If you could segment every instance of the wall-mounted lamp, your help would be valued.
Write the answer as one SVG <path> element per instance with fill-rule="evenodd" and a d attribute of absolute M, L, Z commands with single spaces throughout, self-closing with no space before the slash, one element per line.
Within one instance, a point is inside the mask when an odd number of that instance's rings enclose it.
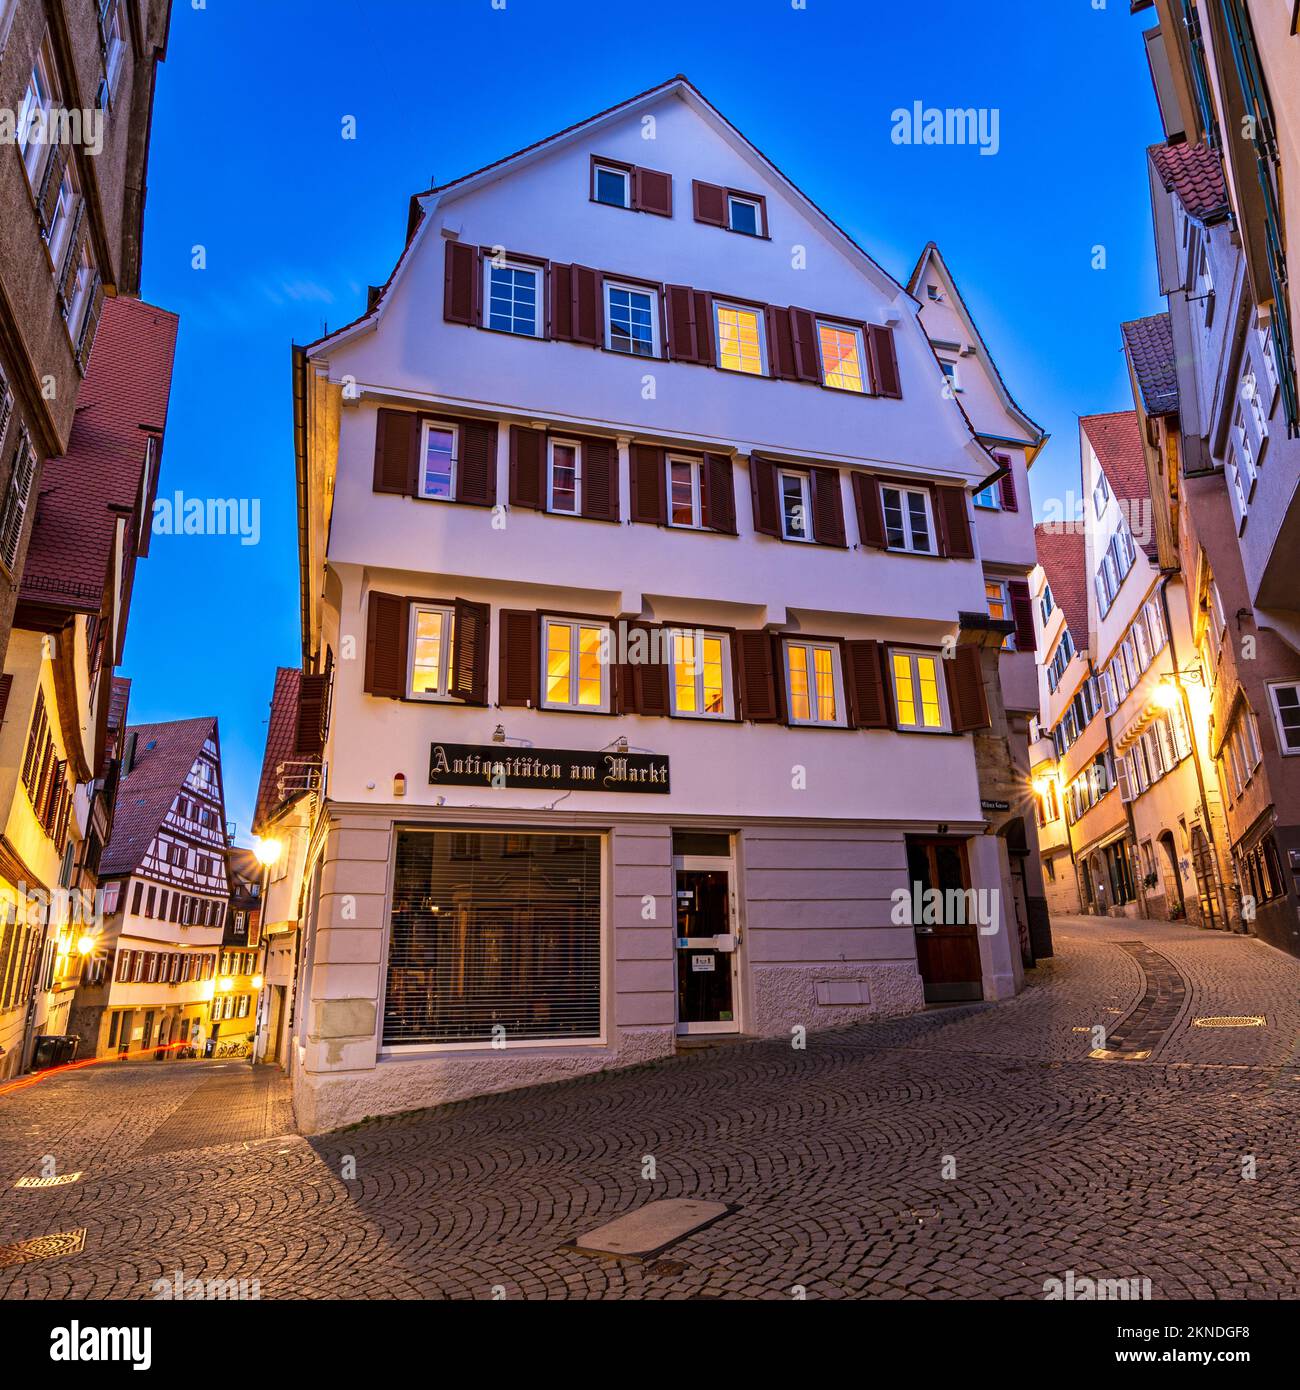
<path fill-rule="evenodd" d="M 493 743 L 504 743 L 506 740 L 506 734 L 502 724 L 498 724 L 494 730 L 492 736 Z"/>

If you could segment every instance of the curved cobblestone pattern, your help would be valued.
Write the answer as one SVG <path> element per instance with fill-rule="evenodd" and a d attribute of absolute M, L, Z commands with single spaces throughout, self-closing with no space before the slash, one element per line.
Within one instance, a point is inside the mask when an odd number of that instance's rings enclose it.
<path fill-rule="evenodd" d="M 1300 1297 L 1300 1169 L 1295 1142 L 1300 1080 L 1287 1044 L 1300 1024 L 1300 963 L 1245 939 L 1097 919 L 1057 922 L 1058 958 L 1039 968 L 1024 995 L 996 1006 L 970 1005 L 810 1036 L 803 1052 L 780 1040 L 717 1047 L 615 1073 L 470 1100 L 308 1139 L 274 1133 L 285 1086 L 268 1072 L 215 1073 L 201 1064 L 114 1065 L 65 1074 L 0 1099 L 0 1243 L 86 1228 L 84 1251 L 0 1271 L 0 1295 L 150 1298 L 156 1279 L 256 1279 L 267 1298 L 524 1298 L 790 1298 L 797 1284 L 812 1298 L 1041 1297 L 1048 1277 L 1150 1278 L 1155 1297 Z M 1140 997 L 1141 972 L 1118 942 L 1140 938 L 1171 961 L 1187 985 L 1187 1003 L 1151 1062 L 1109 1066 L 1087 1060 L 1092 1024 L 1119 1021 Z M 675 1195 L 735 1203 L 740 1208 L 644 1265 L 605 1260 L 563 1249 L 565 1242 L 642 1203 Z M 1236 1030 L 1193 1030 L 1189 1018 L 1209 1012 L 1269 1014 L 1268 1039 L 1244 1066 Z M 86 1177 L 66 1187 L 20 1190 L 8 1186 L 48 1153 Z M 225 1106 L 226 1142 L 211 1143 L 213 1100 L 242 1083 L 266 1092 Z"/>

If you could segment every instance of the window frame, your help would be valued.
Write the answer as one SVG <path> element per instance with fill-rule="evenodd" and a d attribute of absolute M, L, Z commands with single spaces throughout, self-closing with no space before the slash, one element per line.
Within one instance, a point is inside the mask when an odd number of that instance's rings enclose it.
<path fill-rule="evenodd" d="M 732 720 L 736 719 L 730 632 L 722 629 L 670 627 L 667 631 L 669 642 L 669 707 L 671 717 L 709 721 Z M 723 708 L 719 711 L 704 710 L 703 659 L 696 662 L 700 669 L 694 673 L 694 686 L 698 708 L 694 710 L 680 710 L 677 705 L 677 640 L 686 634 L 699 643 L 712 639 L 720 642 Z"/>
<path fill-rule="evenodd" d="M 680 529 L 703 530 L 703 460 L 686 455 L 668 453 L 665 457 L 665 478 L 667 519 L 669 527 Z M 673 464 L 687 465 L 691 469 L 692 491 L 692 520 L 689 524 L 673 520 L 674 505 L 673 498 Z"/>
<path fill-rule="evenodd" d="M 546 488 L 546 510 L 549 515 L 582 517 L 582 446 L 579 440 L 561 436 L 547 437 Z M 572 510 L 557 508 L 554 504 L 554 450 L 557 445 L 574 450 L 574 506 Z"/>
<path fill-rule="evenodd" d="M 854 395 L 870 395 L 870 377 L 866 349 L 866 338 L 862 325 L 814 315 L 814 327 L 817 341 L 818 361 L 821 379 L 820 384 L 825 389 L 842 391 Z M 850 333 L 856 341 L 860 387 L 847 386 L 829 381 L 823 347 L 822 332 L 823 328 Z"/>
<path fill-rule="evenodd" d="M 782 678 L 786 708 L 786 723 L 795 727 L 848 728 L 845 696 L 842 647 L 839 639 L 795 636 L 782 637 Z M 810 657 L 817 651 L 828 651 L 831 657 L 832 696 L 835 703 L 835 720 L 825 720 L 817 717 L 799 718 L 792 711 L 790 649 L 795 646 L 802 648 Z M 807 661 L 809 709 L 814 710 L 820 706 L 820 688 L 816 674 L 815 661 Z"/>
<path fill-rule="evenodd" d="M 45 161 L 51 156 L 52 145 L 49 139 L 49 117 L 58 95 L 53 76 L 53 61 L 48 44 L 48 36 L 43 36 L 36 53 L 19 101 L 19 108 L 14 143 L 30 186 L 35 193 Z M 35 105 L 29 109 L 27 99 L 35 77 L 44 85 L 44 103 L 40 107 L 43 130 L 41 140 L 23 142 L 22 133 L 31 130 Z"/>
<path fill-rule="evenodd" d="M 887 650 L 890 690 L 897 728 L 901 731 L 929 734 L 952 734 L 952 718 L 949 706 L 941 653 L 938 649 L 898 646 L 889 646 Z M 898 694 L 895 657 L 905 657 L 908 661 L 914 691 L 918 691 L 920 686 L 919 659 L 927 659 L 933 662 L 935 669 L 935 683 L 941 721 L 939 725 L 928 725 L 923 722 L 904 723 Z M 923 702 L 914 695 L 913 701 L 914 711 L 923 718 Z"/>
<path fill-rule="evenodd" d="M 1009 586 L 1009 581 L 998 576 L 984 575 L 986 607 L 995 601 L 988 591 L 995 585 L 999 591 L 998 603 L 1003 611 L 999 621 L 1014 621 Z M 1015 643 L 1015 631 L 1005 635 L 1000 650 L 1011 652 L 1017 650 Z M 989 617 L 995 617 L 990 608 Z"/>
<path fill-rule="evenodd" d="M 973 493 L 973 504 L 976 508 L 991 511 L 1003 511 L 999 485 L 994 484 Z"/>
<path fill-rule="evenodd" d="M 739 234 L 762 239 L 766 236 L 766 221 L 764 200 L 759 197 L 727 190 L 727 230 Z M 755 229 L 751 231 L 735 225 L 733 217 L 733 205 L 737 203 L 753 209 Z"/>
<path fill-rule="evenodd" d="M 633 193 L 632 184 L 632 168 L 611 161 L 593 158 L 591 168 L 590 200 L 601 205 L 631 210 Z M 622 179 L 624 191 L 624 202 L 614 203 L 602 198 L 598 194 L 601 173 L 609 174 Z"/>
<path fill-rule="evenodd" d="M 489 331 L 503 333 L 509 336 L 528 337 L 540 339 L 545 336 L 544 330 L 545 266 L 504 254 L 499 260 L 487 254 L 483 259 L 483 282 L 482 287 L 483 327 Z M 532 276 L 534 287 L 534 330 L 530 335 L 513 327 L 507 328 L 491 324 L 491 313 L 492 273 L 498 271 L 525 272 Z M 513 309 L 514 301 L 512 293 L 511 304 Z"/>
<path fill-rule="evenodd" d="M 429 600 L 413 600 L 410 604 L 408 627 L 406 699 L 424 702 L 458 702 L 450 694 L 454 608 L 453 604 Z M 438 686 L 435 691 L 415 691 L 415 680 L 418 622 L 420 613 L 439 613 L 443 623 L 439 641 Z"/>
<path fill-rule="evenodd" d="M 959 364 L 957 360 L 940 357 L 939 359 L 941 370 L 953 393 L 961 393 L 963 389 L 960 379 Z"/>
<path fill-rule="evenodd" d="M 1279 753 L 1283 756 L 1300 756 L 1300 681 L 1266 682 L 1276 732 L 1278 736 Z M 1296 699 L 1296 712 L 1297 720 L 1295 730 L 1297 740 L 1294 747 L 1290 746 L 1278 694 L 1279 690 L 1290 690 Z"/>
<path fill-rule="evenodd" d="M 420 500 L 436 502 L 455 502 L 457 498 L 458 469 L 461 443 L 461 429 L 459 425 L 451 421 L 428 417 L 421 420 L 419 464 L 419 475 L 417 481 L 417 495 Z M 452 446 L 449 464 L 449 493 L 445 497 L 428 494 L 426 487 L 428 469 L 428 443 L 430 431 L 434 429 L 452 433 Z"/>
<path fill-rule="evenodd" d="M 780 513 L 781 539 L 798 543 L 813 543 L 812 525 L 811 477 L 809 473 L 797 469 L 777 468 L 777 495 Z M 801 504 L 803 508 L 804 529 L 802 533 L 796 534 L 790 532 L 787 527 L 786 500 L 784 483 L 787 478 L 797 481 L 801 491 Z"/>
<path fill-rule="evenodd" d="M 715 365 L 718 369 L 733 372 L 741 376 L 765 377 L 770 375 L 767 348 L 765 314 L 760 306 L 724 299 L 713 299 L 712 303 Z M 752 372 L 743 367 L 726 365 L 722 359 L 722 337 L 719 315 L 724 309 L 740 314 L 752 315 L 755 322 L 758 346 L 758 369 Z"/>
<path fill-rule="evenodd" d="M 600 643 L 607 651 L 612 635 L 611 620 L 604 618 L 593 618 L 544 612 L 541 618 L 539 707 L 546 710 L 585 714 L 609 714 L 612 709 L 612 696 L 610 662 L 598 658 L 601 700 L 599 706 L 552 700 L 548 692 L 549 676 L 548 671 L 549 631 L 552 624 L 567 627 L 570 633 L 570 667 L 568 677 L 570 692 L 575 698 L 580 694 L 578 687 L 578 668 L 580 633 L 583 627 L 597 628 L 604 634 Z"/>
<path fill-rule="evenodd" d="M 894 553 L 939 557 L 939 551 L 932 496 L 928 488 L 918 487 L 902 483 L 882 481 L 880 485 L 881 497 L 881 511 L 887 551 Z M 895 545 L 890 542 L 886 495 L 891 491 L 897 493 L 902 499 L 909 495 L 920 496 L 925 511 L 930 549 L 919 549 L 914 544 L 911 509 L 905 502 L 900 502 L 900 509 L 904 525 L 905 541 L 904 545 Z"/>
<path fill-rule="evenodd" d="M 661 297 L 658 287 L 610 278 L 602 282 L 603 316 L 604 320 L 603 343 L 605 350 L 638 360 L 653 360 L 662 358 Z M 631 351 L 615 345 L 613 341 L 613 326 L 611 295 L 613 291 L 648 296 L 651 306 L 650 316 L 651 350 L 648 354 Z M 634 342 L 641 340 L 629 339 Z"/>

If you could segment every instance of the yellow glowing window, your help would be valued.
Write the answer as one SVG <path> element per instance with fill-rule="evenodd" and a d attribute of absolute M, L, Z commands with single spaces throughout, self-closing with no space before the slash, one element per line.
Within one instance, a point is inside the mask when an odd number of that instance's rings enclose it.
<path fill-rule="evenodd" d="M 899 727 L 915 729 L 941 729 L 945 726 L 939 686 L 938 662 L 935 657 L 913 653 L 893 652 L 892 659 L 895 700 Z"/>
<path fill-rule="evenodd" d="M 545 704 L 552 707 L 602 709 L 606 706 L 605 663 L 602 659 L 603 636 L 605 629 L 602 625 L 550 619 L 545 622 Z"/>
<path fill-rule="evenodd" d="M 716 305 L 715 312 L 719 367 L 754 374 L 764 374 L 758 311 L 720 305 Z"/>
<path fill-rule="evenodd" d="M 453 614 L 449 609 L 416 607 L 413 613 L 411 668 L 411 695 L 438 695 L 447 693 L 449 659 L 452 636 Z"/>
<path fill-rule="evenodd" d="M 836 724 L 842 723 L 836 685 L 836 662 L 833 648 L 827 644 L 787 643 L 787 685 L 790 721 L 796 723 Z"/>
<path fill-rule="evenodd" d="M 712 634 L 684 631 L 673 635 L 674 713 L 725 717 L 728 713 L 726 697 L 726 659 L 724 655 L 724 638 Z"/>
<path fill-rule="evenodd" d="M 1005 587 L 1000 581 L 986 581 L 986 593 L 989 615 L 995 619 L 1004 620 L 1009 617 L 1008 606 Z M 1009 635 L 1003 638 L 1003 647 L 1010 650 L 1013 638 Z"/>
<path fill-rule="evenodd" d="M 865 392 L 863 369 L 862 340 L 858 330 L 819 322 L 817 326 L 821 351 L 824 385 L 859 392 Z"/>

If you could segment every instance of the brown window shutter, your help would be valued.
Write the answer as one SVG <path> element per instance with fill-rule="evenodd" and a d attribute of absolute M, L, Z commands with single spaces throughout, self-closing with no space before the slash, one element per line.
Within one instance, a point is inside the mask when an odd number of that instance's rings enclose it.
<path fill-rule="evenodd" d="M 511 427 L 510 442 L 509 505 L 544 510 L 546 497 L 547 435 L 545 431 L 516 425 Z"/>
<path fill-rule="evenodd" d="M 582 458 L 582 515 L 587 518 L 618 522 L 619 517 L 618 452 L 614 441 L 597 437 L 589 437 L 581 440 Z"/>
<path fill-rule="evenodd" d="M 872 324 L 867 327 L 867 344 L 873 392 L 878 395 L 891 398 L 901 398 L 902 393 L 894 342 L 892 326 Z"/>
<path fill-rule="evenodd" d="M 875 640 L 851 640 L 845 643 L 845 670 L 854 725 L 859 728 L 887 728 L 890 724 L 888 690 L 884 665 L 887 653 L 882 643 Z"/>
<path fill-rule="evenodd" d="M 325 720 L 329 689 L 329 677 L 324 674 L 303 673 L 299 679 L 298 707 L 295 743 L 295 753 L 312 759 L 321 756 L 324 744 Z"/>
<path fill-rule="evenodd" d="M 601 345 L 603 338 L 602 278 L 599 272 L 591 268 L 574 264 L 571 268 L 571 336 L 573 341 L 595 346 Z"/>
<path fill-rule="evenodd" d="M 972 645 L 958 646 L 951 660 L 943 660 L 953 729 L 958 732 L 988 727 L 990 723 L 982 672 L 980 649 Z"/>
<path fill-rule="evenodd" d="M 612 674 L 612 709 L 617 714 L 637 713 L 636 666 L 630 660 L 617 660 L 617 644 L 621 630 L 625 643 L 636 625 L 622 621 L 611 624 L 611 640 L 613 657 Z"/>
<path fill-rule="evenodd" d="M 693 362 L 700 361 L 696 328 L 696 292 L 689 287 L 677 285 L 666 285 L 665 290 L 666 309 L 668 328 L 668 355 L 671 360 Z"/>
<path fill-rule="evenodd" d="M 487 675 L 490 639 L 490 614 L 488 605 L 455 598 L 453 610 L 454 614 L 449 694 L 475 705 L 487 705 Z"/>
<path fill-rule="evenodd" d="M 0 678 L 0 724 L 3 723 L 11 690 L 13 677 L 11 673 L 5 673 Z"/>
<path fill-rule="evenodd" d="M 771 461 L 753 453 L 750 458 L 749 469 L 754 530 L 759 533 L 779 537 L 781 533 L 775 466 Z"/>
<path fill-rule="evenodd" d="M 1014 636 L 1017 651 L 1034 653 L 1036 643 L 1033 616 L 1033 605 L 1028 582 L 1024 580 L 1010 580 L 1007 585 L 1015 628 Z"/>
<path fill-rule="evenodd" d="M 540 674 L 539 661 L 540 615 L 534 611 L 502 609 L 499 614 L 499 678 L 498 705 L 538 707 Z"/>
<path fill-rule="evenodd" d="M 725 188 L 696 180 L 692 182 L 694 219 L 699 222 L 722 227 L 727 225 L 727 201 Z"/>
<path fill-rule="evenodd" d="M 712 294 L 698 290 L 694 292 L 695 306 L 694 312 L 696 329 L 697 361 L 702 365 L 715 365 L 714 326 Z"/>
<path fill-rule="evenodd" d="M 822 374 L 818 348 L 815 316 L 808 310 L 791 307 L 788 311 L 792 328 L 796 379 L 821 384 Z"/>
<path fill-rule="evenodd" d="M 444 317 L 445 321 L 474 326 L 478 324 L 480 301 L 478 251 L 476 246 L 449 240 L 446 242 L 444 284 Z"/>
<path fill-rule="evenodd" d="M 397 699 L 405 698 L 407 691 L 407 653 L 408 649 L 410 601 L 403 597 L 372 591 L 369 597 L 366 644 L 365 691 L 376 696 Z"/>
<path fill-rule="evenodd" d="M 656 716 L 668 716 L 671 712 L 669 687 L 671 670 L 665 660 L 647 660 L 636 664 L 634 678 L 637 710 L 641 715 Z M 668 653 L 664 627 L 646 624 L 636 624 L 645 634 L 647 645 L 646 650 L 649 657 L 666 657 Z"/>
<path fill-rule="evenodd" d="M 935 485 L 931 490 L 934 501 L 941 553 L 954 558 L 972 558 L 974 553 L 968 511 L 966 490 L 961 487 Z"/>
<path fill-rule="evenodd" d="M 496 502 L 497 427 L 495 422 L 465 422 L 460 425 L 460 444 L 456 475 L 456 501 L 468 504 L 491 506 Z"/>
<path fill-rule="evenodd" d="M 414 496 L 418 493 L 418 458 L 420 435 L 420 417 L 414 412 L 380 409 L 377 414 L 373 491 Z"/>
<path fill-rule="evenodd" d="M 634 209 L 667 217 L 672 217 L 672 176 L 667 173 L 639 167 L 633 169 L 632 186 L 632 204 Z"/>
<path fill-rule="evenodd" d="M 663 450 L 650 445 L 634 444 L 631 449 L 631 520 L 637 523 L 665 525 L 667 521 L 665 462 Z"/>
<path fill-rule="evenodd" d="M 798 380 L 799 376 L 796 360 L 790 311 L 785 307 L 766 305 L 765 310 L 768 350 L 771 374 L 775 377 L 786 380 Z"/>
<path fill-rule="evenodd" d="M 1011 458 L 1002 454 L 992 455 L 1000 466 L 1006 467 L 1009 471 L 999 481 L 999 493 L 1001 505 L 1004 511 L 1018 512 L 1018 501 Z"/>
<path fill-rule="evenodd" d="M 737 535 L 733 469 L 730 457 L 718 454 L 707 454 L 704 458 L 702 470 L 702 521 L 705 528 L 728 534 Z"/>
<path fill-rule="evenodd" d="M 549 276 L 550 305 L 549 310 L 550 336 L 556 340 L 572 340 L 572 283 L 571 268 L 568 264 L 552 263 Z"/>
<path fill-rule="evenodd" d="M 869 474 L 855 471 L 852 475 L 860 538 L 862 545 L 877 548 L 886 548 L 886 539 L 878 479 Z"/>
<path fill-rule="evenodd" d="M 37 205 L 42 233 L 48 235 L 50 230 L 69 154 L 66 147 L 56 144 L 48 158 L 37 198 Z"/>
<path fill-rule="evenodd" d="M 755 722 L 775 722 L 778 718 L 778 705 L 773 657 L 773 643 L 768 633 L 763 631 L 740 631 L 735 634 L 735 648 L 739 677 L 740 699 L 740 714 L 743 719 Z"/>
<path fill-rule="evenodd" d="M 812 467 L 811 474 L 813 539 L 818 543 L 846 547 L 845 527 L 840 476 L 838 468 Z"/>

